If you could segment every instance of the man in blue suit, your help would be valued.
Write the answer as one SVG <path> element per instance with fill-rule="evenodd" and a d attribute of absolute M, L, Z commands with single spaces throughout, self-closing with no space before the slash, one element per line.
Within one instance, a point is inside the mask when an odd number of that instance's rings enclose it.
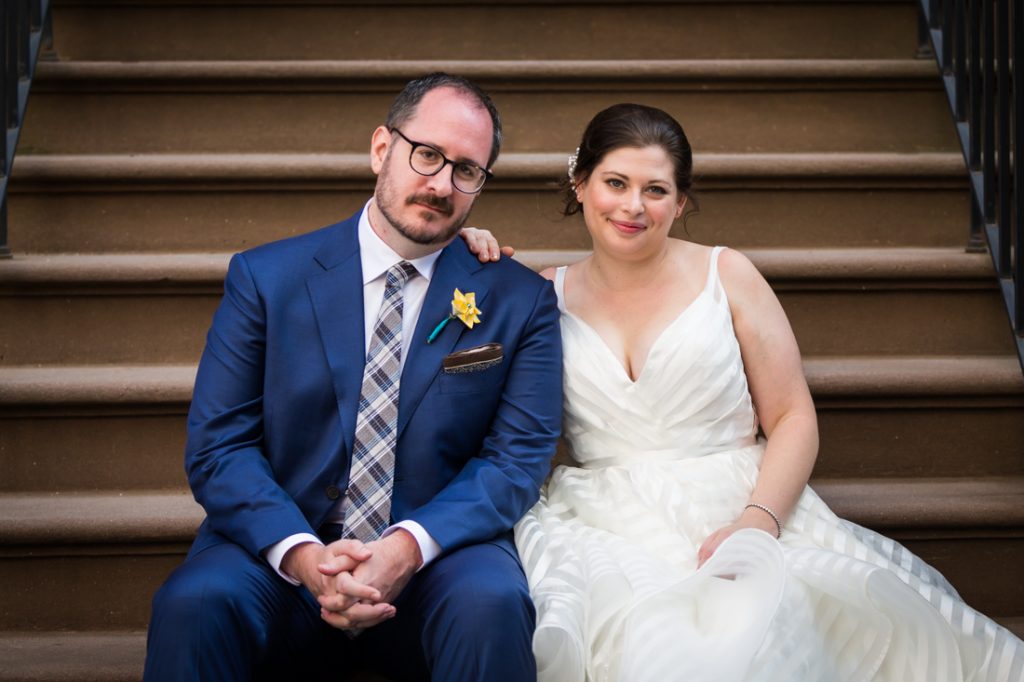
<path fill-rule="evenodd" d="M 407 85 L 371 138 L 371 165 L 378 178 L 374 196 L 357 215 L 327 228 L 237 254 L 229 266 L 223 299 L 208 334 L 189 415 L 186 468 L 194 495 L 208 513 L 188 556 L 154 597 L 145 674 L 146 680 L 344 679 L 347 670 L 369 666 L 397 679 L 528 681 L 537 676 L 531 649 L 535 613 L 509 531 L 535 500 L 555 449 L 561 418 L 561 351 L 556 300 L 550 283 L 507 258 L 483 266 L 456 237 L 499 152 L 502 127 L 488 96 L 467 80 L 435 73 Z M 453 310 L 462 312 L 428 339 Z"/>

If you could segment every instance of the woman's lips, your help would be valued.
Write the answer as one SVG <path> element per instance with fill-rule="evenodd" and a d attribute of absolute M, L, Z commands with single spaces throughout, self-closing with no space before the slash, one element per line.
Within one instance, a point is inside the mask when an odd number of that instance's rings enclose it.
<path fill-rule="evenodd" d="M 611 223 L 619 229 L 619 230 L 628 234 L 632 234 L 640 232 L 646 229 L 645 225 L 641 223 L 636 223 L 612 220 Z"/>

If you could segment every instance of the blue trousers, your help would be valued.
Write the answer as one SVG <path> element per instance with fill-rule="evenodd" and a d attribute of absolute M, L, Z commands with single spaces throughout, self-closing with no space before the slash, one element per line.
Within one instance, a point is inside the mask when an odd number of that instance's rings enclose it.
<path fill-rule="evenodd" d="M 352 638 L 320 620 L 318 604 L 308 590 L 285 583 L 266 563 L 230 542 L 208 548 L 189 558 L 175 570 L 154 597 L 144 677 L 145 682 L 200 680 L 215 682 L 243 682 L 247 680 L 344 680 L 348 671 L 369 668 L 396 680 L 531 682 L 537 678 L 532 648 L 535 614 L 520 563 L 504 543 L 486 543 L 465 547 L 443 556 L 415 575 L 395 603 L 397 616 Z"/>

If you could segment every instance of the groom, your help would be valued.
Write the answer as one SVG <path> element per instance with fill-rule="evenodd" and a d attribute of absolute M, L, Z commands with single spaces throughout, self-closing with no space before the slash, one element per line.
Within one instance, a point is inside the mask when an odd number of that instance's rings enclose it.
<path fill-rule="evenodd" d="M 193 493 L 208 514 L 186 559 L 154 596 L 145 680 L 344 679 L 347 670 L 369 666 L 397 679 L 524 681 L 537 676 L 531 646 L 535 615 L 509 529 L 536 500 L 554 451 L 561 420 L 561 349 L 555 296 L 549 283 L 509 259 L 483 266 L 456 237 L 499 152 L 502 127 L 490 98 L 468 80 L 435 73 L 407 84 L 371 138 L 371 165 L 378 179 L 373 197 L 359 213 L 335 225 L 234 256 L 200 364 L 188 424 L 186 468 Z"/>

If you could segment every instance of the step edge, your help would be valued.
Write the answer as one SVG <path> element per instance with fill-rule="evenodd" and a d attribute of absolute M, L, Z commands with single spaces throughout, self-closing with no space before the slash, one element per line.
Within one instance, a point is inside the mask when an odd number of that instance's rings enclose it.
<path fill-rule="evenodd" d="M 817 82 L 916 80 L 941 87 L 935 62 L 912 59 L 833 59 L 796 58 L 792 59 L 709 59 L 551 60 L 535 59 L 513 60 L 185 60 L 146 60 L 130 62 L 95 60 L 40 62 L 37 71 L 41 86 L 59 82 L 86 83 L 129 81 L 156 84 L 188 80 L 188 86 L 209 81 L 250 83 L 256 81 L 283 82 L 285 86 L 306 87 L 309 81 L 379 82 L 384 79 L 403 82 L 427 72 L 438 71 L 457 73 L 478 81 L 498 80 L 490 89 L 501 88 L 504 83 L 534 80 L 540 81 L 603 80 L 626 77 L 632 80 L 732 81 L 809 80 Z"/>
<path fill-rule="evenodd" d="M 1024 379 L 1016 356 L 864 356 L 804 357 L 803 368 L 815 401 L 852 397 L 867 400 L 889 398 L 914 398 L 943 399 L 984 396 L 1017 399 L 1024 395 Z M 142 405 L 186 405 L 190 400 L 196 372 L 195 364 L 159 365 L 88 365 L 0 366 L 0 407 L 91 405 L 95 406 Z"/>
<path fill-rule="evenodd" d="M 841 509 L 841 516 L 862 525 L 877 529 L 912 529 L 942 528 L 957 529 L 986 528 L 1024 531 L 1024 476 L 988 477 L 824 479 L 813 479 L 810 485 L 830 507 Z"/>
<path fill-rule="evenodd" d="M 143 544 L 157 542 L 190 542 L 205 514 L 187 492 L 77 493 L 0 493 L 0 545 L 69 544 Z M 1024 476 L 989 477 L 813 479 L 810 486 L 832 507 L 837 508 L 843 517 L 871 528 L 941 529 L 991 528 L 1024 530 Z"/>
<path fill-rule="evenodd" d="M 0 545 L 68 544 L 146 544 L 156 542 L 190 542 L 206 514 L 188 491 L 144 491 L 106 493 L 78 492 L 44 493 L 0 493 Z"/>
<path fill-rule="evenodd" d="M 945 280 L 960 279 L 996 282 L 989 255 L 969 253 L 954 247 L 898 247 L 830 249 L 806 248 L 741 249 L 768 280 Z M 87 254 L 68 253 L 18 254 L 0 265 L 0 286 L 22 287 L 51 286 L 59 284 L 94 285 L 144 285 L 163 286 L 186 285 L 220 285 L 225 275 L 232 252 L 119 252 Z M 537 271 L 549 267 L 574 263 L 589 255 L 589 250 L 554 250 L 535 249 L 518 251 L 514 259 Z"/>
<path fill-rule="evenodd" d="M 311 182 L 321 180 L 357 180 L 373 182 L 368 156 L 364 153 L 304 154 L 282 153 L 221 153 L 165 154 L 142 153 L 138 154 L 21 154 L 16 157 L 11 178 L 14 189 L 20 183 L 117 182 L 121 183 L 221 181 L 236 184 L 259 182 Z M 957 152 L 826 152 L 822 153 L 711 153 L 694 155 L 695 169 L 701 180 L 770 179 L 808 179 L 816 182 L 854 178 L 882 178 L 917 180 L 954 179 L 967 181 L 967 174 L 962 155 Z M 564 174 L 567 153 L 540 153 L 508 152 L 495 165 L 496 182 L 534 180 L 552 184 Z"/>

